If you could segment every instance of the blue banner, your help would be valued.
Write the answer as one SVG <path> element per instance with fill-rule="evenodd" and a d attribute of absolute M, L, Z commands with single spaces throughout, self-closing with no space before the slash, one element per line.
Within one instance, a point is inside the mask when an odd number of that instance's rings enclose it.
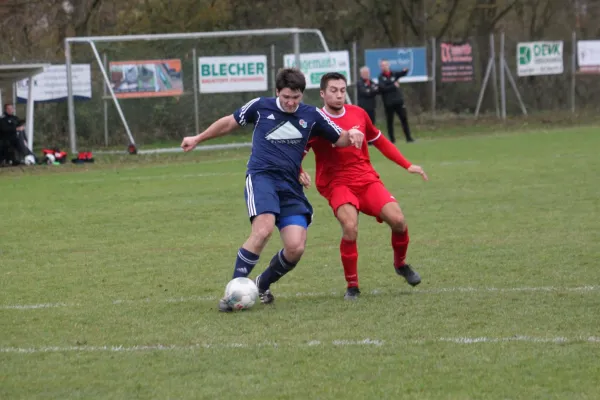
<path fill-rule="evenodd" d="M 365 50 L 365 60 L 366 66 L 371 70 L 371 78 L 376 80 L 380 72 L 380 68 L 379 64 L 381 60 L 389 60 L 391 71 L 400 71 L 406 68 L 410 69 L 408 75 L 400 79 L 400 82 L 425 82 L 429 80 L 427 72 L 427 49 L 424 47 L 416 47 L 414 48 L 399 48 L 377 49 L 371 49 Z"/>

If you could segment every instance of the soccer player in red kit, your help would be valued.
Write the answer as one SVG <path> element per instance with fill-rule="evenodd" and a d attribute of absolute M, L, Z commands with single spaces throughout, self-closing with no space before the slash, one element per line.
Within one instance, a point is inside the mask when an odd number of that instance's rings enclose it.
<path fill-rule="evenodd" d="M 343 233 L 340 245 L 340 251 L 347 287 L 345 299 L 355 300 L 360 294 L 357 269 L 358 252 L 356 243 L 358 232 L 358 216 L 359 212 L 376 218 L 378 222 L 386 222 L 391 228 L 391 243 L 393 250 L 394 267 L 397 274 L 405 278 L 410 285 L 415 286 L 421 282 L 420 276 L 405 262 L 409 240 L 408 230 L 402 210 L 393 195 L 387 190 L 371 163 L 367 141 L 380 151 L 384 156 L 412 173 L 420 174 L 424 180 L 428 179 L 423 169 L 419 166 L 410 163 L 400 152 L 372 123 L 367 113 L 358 106 L 344 104 L 347 82 L 343 74 L 336 73 L 327 73 L 322 77 L 320 86 L 321 94 L 325 104 L 323 111 L 339 126 L 344 129 L 356 128 L 365 133 L 365 141 L 360 149 L 351 147 L 339 148 L 318 137 L 310 139 L 305 151 L 305 156 L 311 148 L 315 152 L 316 165 L 316 187 L 320 194 L 327 199 L 335 215 L 342 227 Z M 305 171 L 301 171 L 300 180 L 305 187 L 310 187 L 310 177 Z"/>

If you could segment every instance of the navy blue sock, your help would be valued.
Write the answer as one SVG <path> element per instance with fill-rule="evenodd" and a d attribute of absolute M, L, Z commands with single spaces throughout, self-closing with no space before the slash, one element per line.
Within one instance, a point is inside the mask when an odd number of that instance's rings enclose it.
<path fill-rule="evenodd" d="M 269 289 L 270 285 L 276 282 L 283 276 L 292 270 L 298 263 L 293 263 L 286 260 L 283 254 L 283 249 L 275 254 L 266 270 L 257 278 L 258 286 L 260 290 L 265 290 Z"/>
<path fill-rule="evenodd" d="M 259 255 L 253 253 L 243 248 L 240 248 L 237 254 L 233 276 L 233 278 L 244 277 L 248 277 L 254 267 L 257 263 L 259 259 Z"/>

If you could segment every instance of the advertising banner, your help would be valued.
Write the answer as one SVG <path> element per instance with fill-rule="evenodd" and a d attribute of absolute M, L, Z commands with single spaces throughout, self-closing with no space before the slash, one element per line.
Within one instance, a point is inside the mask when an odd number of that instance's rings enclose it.
<path fill-rule="evenodd" d="M 112 87 L 117 98 L 139 98 L 173 96 L 178 96 L 183 94 L 183 88 L 181 60 L 177 59 L 171 59 L 167 60 L 150 60 L 109 62 L 109 75 Z"/>
<path fill-rule="evenodd" d="M 66 65 L 52 65 L 33 78 L 33 97 L 35 102 L 53 102 L 64 101 L 67 97 L 67 78 Z M 72 72 L 72 81 L 74 98 L 80 100 L 90 100 L 92 95 L 90 64 L 72 64 L 71 68 Z M 21 103 L 26 102 L 28 97 L 29 78 L 21 81 L 17 82 L 17 101 Z"/>
<path fill-rule="evenodd" d="M 351 82 L 349 55 L 349 51 L 333 51 L 329 53 L 324 52 L 310 53 L 304 53 L 300 54 L 300 69 L 305 75 L 308 89 L 320 87 L 320 82 L 321 78 L 325 73 L 332 72 L 337 72 L 345 75 L 349 86 Z M 284 57 L 284 65 L 286 68 L 293 67 L 297 67 L 295 61 L 295 54 L 286 54 Z"/>
<path fill-rule="evenodd" d="M 400 79 L 400 82 L 425 82 L 429 80 L 427 72 L 427 51 L 425 47 L 418 47 L 416 48 L 399 48 L 377 49 L 371 49 L 365 50 L 365 64 L 370 69 L 372 79 L 376 80 L 380 72 L 380 61 L 387 60 L 390 64 L 391 71 L 400 71 L 407 67 L 409 71 L 408 75 Z"/>
<path fill-rule="evenodd" d="M 462 42 L 440 42 L 440 49 L 441 73 L 441 82 L 468 82 L 474 80 L 473 48 L 470 41 L 466 41 Z"/>
<path fill-rule="evenodd" d="M 563 41 L 540 41 L 538 42 L 532 42 L 518 43 L 517 48 L 517 72 L 518 76 L 555 75 L 564 73 L 563 52 Z"/>
<path fill-rule="evenodd" d="M 600 74 L 600 40 L 585 40 L 583 41 L 578 41 L 577 46 L 577 51 L 579 71 L 583 73 L 593 73 Z"/>
<path fill-rule="evenodd" d="M 199 84 L 201 93 L 218 93 L 235 92 L 264 91 L 268 90 L 268 78 L 267 57 L 263 55 L 252 55 L 248 56 L 199 57 Z"/>

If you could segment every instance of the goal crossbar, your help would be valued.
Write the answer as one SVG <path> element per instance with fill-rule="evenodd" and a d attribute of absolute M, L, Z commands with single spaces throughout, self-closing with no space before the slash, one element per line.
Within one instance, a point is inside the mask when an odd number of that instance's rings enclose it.
<path fill-rule="evenodd" d="M 114 36 L 97 36 L 75 37 L 69 37 L 65 38 L 65 43 L 86 43 L 91 41 L 96 42 L 111 42 L 144 41 L 179 39 L 221 38 L 222 37 L 253 36 L 275 35 L 309 33 L 313 33 L 323 37 L 321 32 L 317 29 L 287 28 L 276 28 L 272 29 L 263 29 L 245 30 L 223 31 L 201 32 L 175 33 L 155 34 L 120 35 Z"/>
<path fill-rule="evenodd" d="M 263 29 L 224 31 L 176 33 L 103 36 L 70 37 L 64 38 L 67 78 L 67 89 L 69 140 L 72 153 L 77 153 L 75 118 L 72 76 L 72 65 L 71 44 L 80 43 L 86 43 L 90 45 L 103 76 L 106 85 L 131 143 L 135 144 L 134 139 L 109 79 L 108 74 L 97 50 L 95 43 L 146 41 L 151 41 L 177 39 L 198 39 L 232 37 L 249 36 L 284 35 L 290 33 L 293 37 L 293 45 L 296 65 L 300 67 L 300 33 L 309 33 L 317 35 L 325 52 L 330 53 L 329 48 L 322 33 L 319 29 L 286 28 L 276 28 L 274 29 Z M 348 103 L 351 100 L 346 95 Z"/>

